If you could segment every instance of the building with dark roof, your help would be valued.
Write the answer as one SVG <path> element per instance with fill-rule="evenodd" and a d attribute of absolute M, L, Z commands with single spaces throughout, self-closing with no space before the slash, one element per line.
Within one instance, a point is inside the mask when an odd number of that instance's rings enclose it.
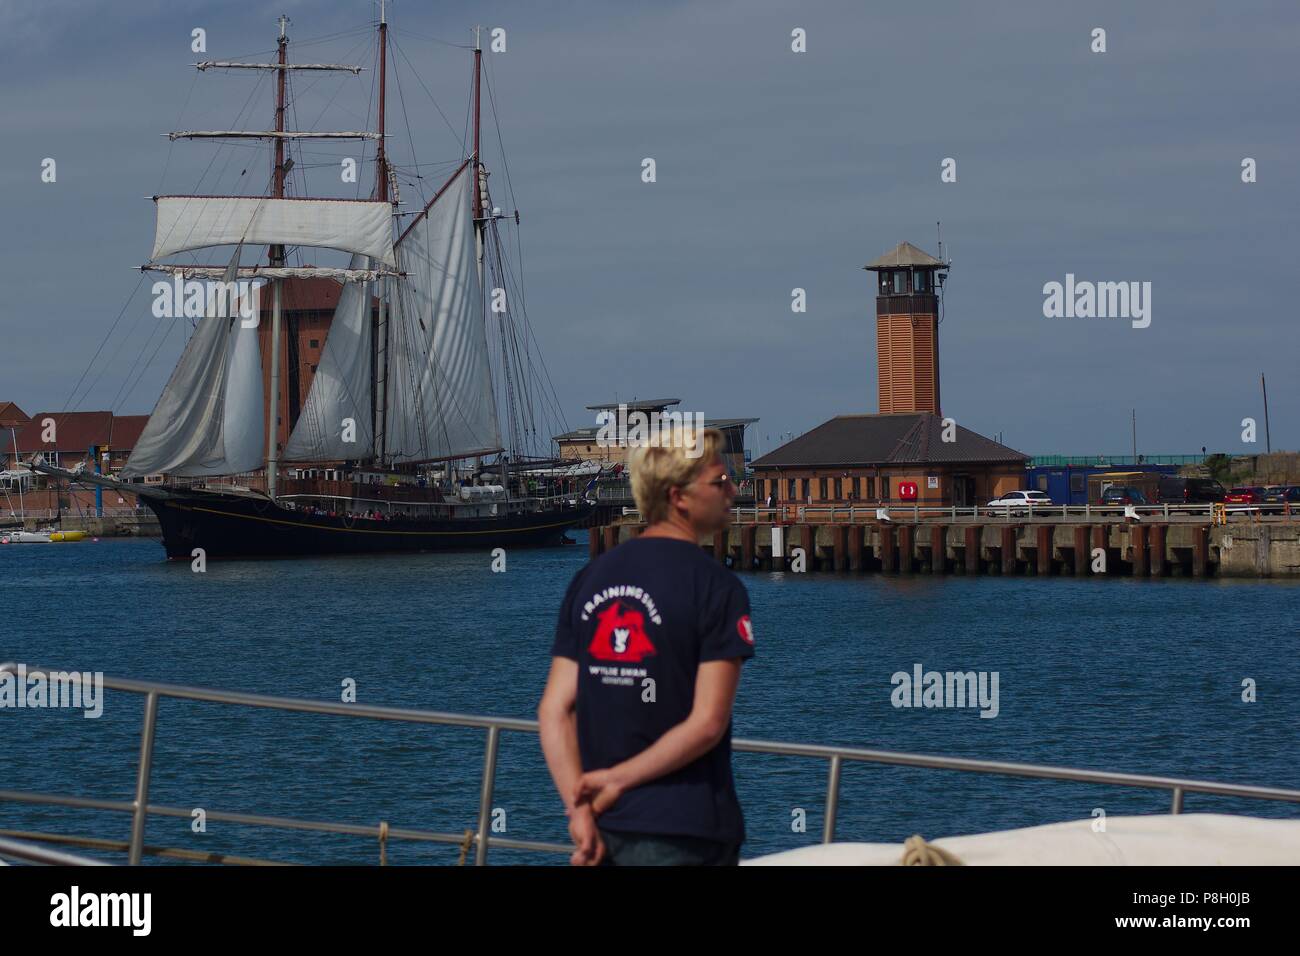
<path fill-rule="evenodd" d="M 944 505 L 971 506 L 1023 485 L 1027 456 L 930 412 L 839 415 L 753 462 L 756 500 L 766 501 L 770 494 L 777 503 L 844 505 L 858 503 Z"/>
<path fill-rule="evenodd" d="M 753 462 L 755 500 L 786 505 L 916 504 L 930 506 L 971 506 L 1023 487 L 1028 456 L 963 427 L 940 412 L 938 332 L 939 298 L 948 264 L 905 241 L 864 268 L 879 273 L 876 310 L 879 414 L 838 415 Z"/>

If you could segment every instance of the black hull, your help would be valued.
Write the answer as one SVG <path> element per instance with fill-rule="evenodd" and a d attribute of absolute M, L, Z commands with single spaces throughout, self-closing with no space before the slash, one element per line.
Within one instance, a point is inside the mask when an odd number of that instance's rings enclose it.
<path fill-rule="evenodd" d="M 192 560 L 194 550 L 202 548 L 206 559 L 255 558 L 490 549 L 552 546 L 562 543 L 565 530 L 585 522 L 592 512 L 590 504 L 482 518 L 400 518 L 388 520 L 313 515 L 282 507 L 270 501 L 235 495 L 196 494 L 141 499 L 158 516 L 168 559 Z"/>

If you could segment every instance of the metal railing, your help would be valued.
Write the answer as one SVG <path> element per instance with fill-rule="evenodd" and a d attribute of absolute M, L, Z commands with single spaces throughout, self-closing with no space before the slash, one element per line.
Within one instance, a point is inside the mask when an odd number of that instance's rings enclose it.
<path fill-rule="evenodd" d="M 1027 467 L 1077 466 L 1089 467 L 1108 466 L 1162 465 L 1202 465 L 1209 454 L 1159 454 L 1138 456 L 1128 455 L 1072 456 L 1058 455 L 1048 455 L 1034 456 L 1026 463 Z"/>
<path fill-rule="evenodd" d="M 464 855 L 473 846 L 475 866 L 486 865 L 490 845 L 505 849 L 570 854 L 571 846 L 489 835 L 501 732 L 538 733 L 537 721 L 400 708 L 326 702 L 120 678 L 103 677 L 103 687 L 145 696 L 134 798 L 127 802 L 24 791 L 0 790 L 0 800 L 28 804 L 114 811 L 132 814 L 127 863 L 138 866 L 147 848 L 154 855 L 211 860 L 214 854 L 144 847 L 144 836 L 149 815 L 190 818 L 192 809 L 150 804 L 149 797 L 158 709 L 161 697 L 303 713 L 482 729 L 486 732 L 476 829 L 459 834 L 391 827 L 384 823 L 376 826 L 212 810 L 205 810 L 207 819 L 246 825 L 372 837 L 380 841 L 401 840 L 459 845 Z M 813 758 L 829 762 L 822 843 L 834 842 L 842 771 L 845 761 L 1169 791 L 1171 814 L 1183 813 L 1185 795 L 1191 793 L 1300 803 L 1300 790 L 1011 762 L 937 756 L 853 747 L 803 744 L 738 738 L 732 741 L 733 751 Z M 25 665 L 25 674 L 77 674 Z M 268 861 L 226 857 L 217 861 L 257 865 Z M 83 845 L 102 847 L 114 841 L 85 839 Z M 0 672 L 15 672 L 22 664 L 0 664 Z M 24 834 L 29 839 L 57 839 L 43 834 Z M 60 837 L 66 843 L 76 838 Z"/>
<path fill-rule="evenodd" d="M 923 520 L 945 519 L 954 522 L 1033 520 L 1058 518 L 1087 522 L 1100 519 L 1119 522 L 1127 518 L 1147 519 L 1158 518 L 1167 521 L 1186 519 L 1211 519 L 1215 510 L 1222 507 L 1225 518 L 1234 516 L 1253 521 L 1272 518 L 1289 522 L 1300 516 L 1300 511 L 1289 503 L 1231 504 L 1207 503 L 1188 504 L 1126 505 L 1047 505 L 1019 504 L 1007 507 L 973 506 L 873 505 L 818 505 L 788 503 L 766 506 L 732 508 L 733 524 L 763 524 L 800 523 L 817 520 L 822 523 L 869 523 L 881 520 L 919 522 Z M 636 507 L 623 507 L 620 512 L 625 519 L 641 520 L 641 514 Z"/>
<path fill-rule="evenodd" d="M 31 864 L 73 866 L 104 866 L 109 865 L 98 860 L 16 840 L 0 837 L 0 861 L 15 860 Z"/>

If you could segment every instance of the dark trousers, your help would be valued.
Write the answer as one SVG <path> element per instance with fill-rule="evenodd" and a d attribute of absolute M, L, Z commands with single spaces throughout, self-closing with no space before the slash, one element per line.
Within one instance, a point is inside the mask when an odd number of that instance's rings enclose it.
<path fill-rule="evenodd" d="M 602 865 L 629 866 L 729 866 L 739 864 L 740 844 L 731 844 L 695 837 L 619 832 L 600 829 L 600 835 L 606 847 Z"/>

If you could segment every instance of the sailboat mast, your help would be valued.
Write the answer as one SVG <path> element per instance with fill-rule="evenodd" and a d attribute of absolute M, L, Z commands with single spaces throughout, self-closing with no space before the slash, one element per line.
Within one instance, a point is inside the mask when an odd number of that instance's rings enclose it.
<path fill-rule="evenodd" d="M 23 529 L 25 531 L 25 504 L 23 498 L 23 478 L 21 472 L 21 466 L 19 448 L 16 438 L 16 429 L 12 427 L 10 429 L 14 452 L 14 470 L 19 473 L 18 482 L 20 505 L 20 511 L 24 520 Z"/>
<path fill-rule="evenodd" d="M 375 351 L 374 446 L 375 461 L 382 467 L 385 455 L 387 406 L 386 396 L 388 320 L 387 309 L 387 281 L 382 278 L 375 280 L 379 299 L 377 327 L 374 342 Z M 376 194 L 381 201 L 388 200 L 388 178 L 385 137 L 386 71 L 386 49 L 387 29 L 385 0 L 381 0 L 381 11 L 379 27 L 379 99 L 378 104 L 377 177 Z M 368 322 L 369 307 L 367 302 L 365 313 Z"/>
<path fill-rule="evenodd" d="M 473 150 L 471 163 L 473 176 L 473 200 L 478 274 L 480 286 L 480 301 L 484 310 L 483 318 L 486 323 L 487 304 L 485 258 L 486 230 L 489 213 L 485 171 L 481 161 L 480 146 L 481 124 L 481 26 L 475 26 L 473 93 Z M 501 479 L 508 503 L 510 483 L 508 460 L 508 451 L 502 451 L 499 455 Z"/>
<path fill-rule="evenodd" d="M 270 368 L 270 395 L 268 419 L 267 493 L 272 499 L 276 498 L 278 481 L 280 398 L 281 377 L 280 366 L 282 323 L 282 292 L 281 279 L 272 279 L 273 299 Z M 286 76 L 287 17 L 280 15 L 279 21 L 277 94 L 275 117 L 275 131 L 284 132 Z M 285 189 L 284 137 L 276 137 L 274 148 L 273 193 L 274 198 L 283 198 Z M 285 250 L 283 245 L 271 245 L 270 250 L 270 266 L 277 267 L 284 266 Z"/>

